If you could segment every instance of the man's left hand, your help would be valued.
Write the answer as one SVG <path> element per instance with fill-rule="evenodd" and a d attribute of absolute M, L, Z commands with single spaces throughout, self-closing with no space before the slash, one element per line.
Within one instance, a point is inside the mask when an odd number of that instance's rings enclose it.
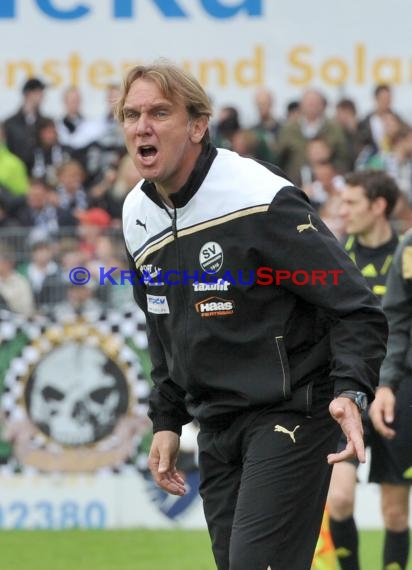
<path fill-rule="evenodd" d="M 355 402 L 345 397 L 337 397 L 330 403 L 329 408 L 330 413 L 334 420 L 338 422 L 347 439 L 347 444 L 345 449 L 338 453 L 329 454 L 327 459 L 329 464 L 333 464 L 357 457 L 361 463 L 365 463 L 365 449 L 363 435 L 363 429 L 361 415 Z"/>

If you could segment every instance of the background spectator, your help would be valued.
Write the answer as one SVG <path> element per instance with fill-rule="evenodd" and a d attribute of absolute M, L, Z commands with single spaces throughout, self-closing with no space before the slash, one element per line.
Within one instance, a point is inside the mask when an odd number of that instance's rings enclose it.
<path fill-rule="evenodd" d="M 79 246 L 80 250 L 84 253 L 87 259 L 92 259 L 95 255 L 97 243 L 97 238 L 105 233 L 105 232 L 111 225 L 111 218 L 107 211 L 100 208 L 92 208 L 78 213 L 79 224 L 77 228 L 77 234 L 80 239 Z"/>
<path fill-rule="evenodd" d="M 307 147 L 307 142 L 315 137 L 320 136 L 327 140 L 332 149 L 333 159 L 339 172 L 345 172 L 349 166 L 348 153 L 342 128 L 333 120 L 326 117 L 327 102 L 323 94 L 314 89 L 309 89 L 303 94 L 300 104 L 300 113 L 297 119 L 285 123 L 280 132 L 277 147 L 277 157 L 279 165 L 293 182 L 299 186 L 302 184 L 302 169 L 307 163 L 306 151 Z"/>
<path fill-rule="evenodd" d="M 80 286 L 69 283 L 66 290 L 66 298 L 61 302 L 52 306 L 52 315 L 59 320 L 72 320 L 75 316 L 88 315 L 94 315 L 96 319 L 102 309 L 102 304 L 95 298 L 96 286 L 96 282 L 90 281 L 82 286 Z"/>
<path fill-rule="evenodd" d="M 11 212 L 20 226 L 37 229 L 39 234 L 46 236 L 55 237 L 60 229 L 74 226 L 77 222 L 70 212 L 55 205 L 57 198 L 55 191 L 47 185 L 45 181 L 41 179 L 31 179 L 27 196 L 23 198 L 20 202 L 15 204 Z"/>
<path fill-rule="evenodd" d="M 275 158 L 275 145 L 278 138 L 281 126 L 281 122 L 277 119 L 275 111 L 275 98 L 272 92 L 263 86 L 256 91 L 254 100 L 259 118 L 258 122 L 252 126 L 252 129 L 256 130 L 258 135 L 264 139 L 268 149 L 268 155 L 267 159 L 273 162 Z"/>
<path fill-rule="evenodd" d="M 37 132 L 37 142 L 34 151 L 34 164 L 30 175 L 35 178 L 44 178 L 48 185 L 55 186 L 57 182 L 57 168 L 63 163 L 67 161 L 71 158 L 71 151 L 59 142 L 55 121 L 49 118 L 44 118 L 39 121 Z"/>
<path fill-rule="evenodd" d="M 29 262 L 18 268 L 20 273 L 26 277 L 31 287 L 34 297 L 35 306 L 39 310 L 46 310 L 52 305 L 63 300 L 66 283 L 65 284 L 61 270 L 55 259 L 55 254 L 56 246 L 50 241 L 42 240 L 32 242 Z"/>
<path fill-rule="evenodd" d="M 44 92 L 46 85 L 41 79 L 32 77 L 28 79 L 24 84 L 22 90 L 23 101 L 18 111 L 4 121 L 4 125 L 7 145 L 10 151 L 19 157 L 26 164 L 27 172 L 31 172 L 34 161 L 34 150 L 37 140 L 37 130 L 39 123 L 43 117 L 41 111 L 41 107 L 44 97 Z"/>
<path fill-rule="evenodd" d="M 82 164 L 76 160 L 72 159 L 60 165 L 57 169 L 57 203 L 60 208 L 73 217 L 77 218 L 79 213 L 88 208 L 88 200 L 84 185 L 86 174 Z"/>
<path fill-rule="evenodd" d="M 100 153 L 97 142 L 104 132 L 104 126 L 101 121 L 88 119 L 84 114 L 82 110 L 82 98 L 79 88 L 75 86 L 70 86 L 64 91 L 63 95 L 64 115 L 57 123 L 58 137 L 61 144 L 68 148 L 72 157 L 81 163 L 85 172 L 86 176 L 84 181 L 87 186 L 94 181 L 99 174 L 100 168 Z"/>
<path fill-rule="evenodd" d="M 33 294 L 28 280 L 15 270 L 15 253 L 2 247 L 0 250 L 0 295 L 4 301 L 8 310 L 27 316 L 31 316 L 34 312 L 35 307 L 34 303 Z"/>
<path fill-rule="evenodd" d="M 390 85 L 386 84 L 380 84 L 375 87 L 373 94 L 374 98 L 374 107 L 359 123 L 359 135 L 360 141 L 363 147 L 368 147 L 371 155 L 386 149 L 387 143 L 387 135 L 384 120 L 385 115 L 389 112 L 396 116 L 399 122 L 403 122 L 401 118 L 392 108 L 392 89 Z"/>
<path fill-rule="evenodd" d="M 124 141 L 123 131 L 114 114 L 114 109 L 120 95 L 120 84 L 110 84 L 106 90 L 106 113 L 101 122 L 101 133 L 96 143 L 98 149 L 100 154 L 99 163 L 99 173 L 103 174 L 107 169 L 118 165 L 121 158 L 125 156 L 126 152 Z"/>
<path fill-rule="evenodd" d="M 101 208 L 107 211 L 113 220 L 117 220 L 117 226 L 121 220 L 123 202 L 128 193 L 137 183 L 141 177 L 129 155 L 125 155 L 120 161 L 117 168 L 113 166 L 107 169 L 101 181 L 90 188 L 88 195 L 90 207 L 96 207 Z"/>
<path fill-rule="evenodd" d="M 300 114 L 300 101 L 296 100 L 292 100 L 287 104 L 286 109 L 286 113 L 285 120 L 286 122 L 293 121 L 298 119 Z"/>
<path fill-rule="evenodd" d="M 13 195 L 23 195 L 27 193 L 28 187 L 28 181 L 27 170 L 25 164 L 17 155 L 13 153 L 7 148 L 5 138 L 4 126 L 0 122 L 0 187 L 7 192 Z"/>
<path fill-rule="evenodd" d="M 339 211 L 341 205 L 342 191 L 344 187 L 344 177 L 339 173 L 333 160 L 332 149 L 326 140 L 320 137 L 316 137 L 308 142 L 307 152 L 308 164 L 311 182 L 303 186 L 303 190 L 307 193 L 313 205 L 317 208 L 322 219 L 339 240 L 344 234 L 344 228 Z"/>
<path fill-rule="evenodd" d="M 244 156 L 266 161 L 270 162 L 274 162 L 274 156 L 267 144 L 265 139 L 259 131 L 254 128 L 250 129 L 240 129 L 235 132 L 232 137 L 232 150 Z"/>
<path fill-rule="evenodd" d="M 221 147 L 231 149 L 232 147 L 232 140 L 235 133 L 241 128 L 238 109 L 233 106 L 224 106 L 219 110 L 216 123 L 212 132 L 212 136 L 214 144 Z"/>
<path fill-rule="evenodd" d="M 361 145 L 359 133 L 359 128 L 357 110 L 355 102 L 350 98 L 342 98 L 337 103 L 335 109 L 335 119 L 338 125 L 342 128 L 345 138 L 348 154 L 348 169 L 353 171 L 358 156 L 361 150 Z"/>

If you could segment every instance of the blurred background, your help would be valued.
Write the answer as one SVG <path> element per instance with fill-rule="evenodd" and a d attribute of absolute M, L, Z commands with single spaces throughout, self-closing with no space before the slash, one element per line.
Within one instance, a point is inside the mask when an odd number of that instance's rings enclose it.
<path fill-rule="evenodd" d="M 346 237 L 345 222 L 339 211 L 344 175 L 355 170 L 382 169 L 396 180 L 402 193 L 390 221 L 401 235 L 412 226 L 412 50 L 408 39 L 412 8 L 400 0 L 378 6 L 373 0 L 365 0 L 353 6 L 338 0 L 333 6 L 325 0 L 281 3 L 270 0 L 173 1 L 137 0 L 91 0 L 84 2 L 57 0 L 0 0 L 0 430 L 0 529 L 115 529 L 131 527 L 205 529 L 197 488 L 196 424 L 185 427 L 180 468 L 186 475 L 189 492 L 182 498 L 167 496 L 153 485 L 147 472 L 147 453 L 150 443 L 150 425 L 145 413 L 151 378 L 143 316 L 132 300 L 131 284 L 120 277 L 128 268 L 121 232 L 121 215 L 124 198 L 141 178 L 124 149 L 122 130 L 112 116 L 124 73 L 131 65 L 165 57 L 191 71 L 205 87 L 215 108 L 210 130 L 215 145 L 277 164 L 306 192 L 324 220 L 339 239 Z M 382 529 L 377 486 L 367 483 L 367 467 L 361 469 L 356 514 L 361 529 Z M 74 268 L 86 268 L 86 285 L 73 285 L 70 280 Z M 102 284 L 102 268 L 117 268 Z"/>

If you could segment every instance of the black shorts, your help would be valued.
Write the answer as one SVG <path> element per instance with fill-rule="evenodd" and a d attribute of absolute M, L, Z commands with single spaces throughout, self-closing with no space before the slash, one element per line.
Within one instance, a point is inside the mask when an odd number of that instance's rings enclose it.
<path fill-rule="evenodd" d="M 387 483 L 397 485 L 412 485 L 412 377 L 408 377 L 402 382 L 398 391 L 396 399 L 395 419 L 393 426 L 396 432 L 396 437 L 392 440 L 385 439 L 375 432 L 371 433 L 370 441 L 371 453 L 371 464 L 369 478 L 369 482 L 380 483 Z"/>
<path fill-rule="evenodd" d="M 329 484 L 331 470 L 327 463 L 327 454 L 335 451 L 339 434 L 339 426 L 330 416 L 328 409 L 332 394 L 328 394 L 312 409 L 312 418 L 297 412 L 279 411 L 273 408 L 267 408 L 246 412 L 233 421 L 230 426 L 220 431 L 210 431 L 201 428 L 198 438 L 199 445 L 200 491 L 218 570 L 265 570 L 269 567 L 296 570 L 306 570 L 310 567 L 318 536 Z"/>

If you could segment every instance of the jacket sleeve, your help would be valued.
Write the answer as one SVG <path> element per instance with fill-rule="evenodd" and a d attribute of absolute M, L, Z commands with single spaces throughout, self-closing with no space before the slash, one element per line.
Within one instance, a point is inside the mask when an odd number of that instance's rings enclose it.
<path fill-rule="evenodd" d="M 288 271 L 292 274 L 297 271 L 302 272 L 296 280 L 302 279 L 302 275 L 309 275 L 309 282 L 305 285 L 299 285 L 292 279 L 282 281 L 281 285 L 304 301 L 322 309 L 328 317 L 329 323 L 331 363 L 331 378 L 334 382 L 335 394 L 347 389 L 366 391 L 371 401 L 378 381 L 378 373 L 385 354 L 387 335 L 387 322 L 377 297 L 372 293 L 363 276 L 344 250 L 342 246 L 322 221 L 304 193 L 295 187 L 287 186 L 278 192 L 271 204 L 264 230 L 265 235 L 263 250 L 266 254 L 265 260 L 271 268 Z M 319 271 L 326 273 L 325 281 L 317 280 L 312 284 L 312 277 Z"/>
<path fill-rule="evenodd" d="M 391 387 L 393 390 L 397 390 L 406 372 L 406 365 L 412 353 L 411 339 L 412 317 L 412 234 L 408 234 L 399 244 L 387 279 L 387 288 L 383 303 L 383 307 L 389 323 L 389 333 L 387 353 L 381 368 L 379 385 Z"/>
<path fill-rule="evenodd" d="M 146 317 L 146 330 L 148 338 L 149 353 L 152 365 L 151 376 L 153 387 L 149 399 L 149 410 L 148 414 L 153 424 L 153 433 L 160 431 L 169 430 L 181 435 L 182 425 L 189 423 L 193 419 L 186 410 L 185 405 L 185 392 L 171 380 L 163 348 L 161 342 L 151 321 L 147 308 L 146 287 L 137 274 L 132 257 L 127 253 L 131 272 L 135 274 L 133 289 L 134 298 L 137 304 L 143 311 Z"/>

